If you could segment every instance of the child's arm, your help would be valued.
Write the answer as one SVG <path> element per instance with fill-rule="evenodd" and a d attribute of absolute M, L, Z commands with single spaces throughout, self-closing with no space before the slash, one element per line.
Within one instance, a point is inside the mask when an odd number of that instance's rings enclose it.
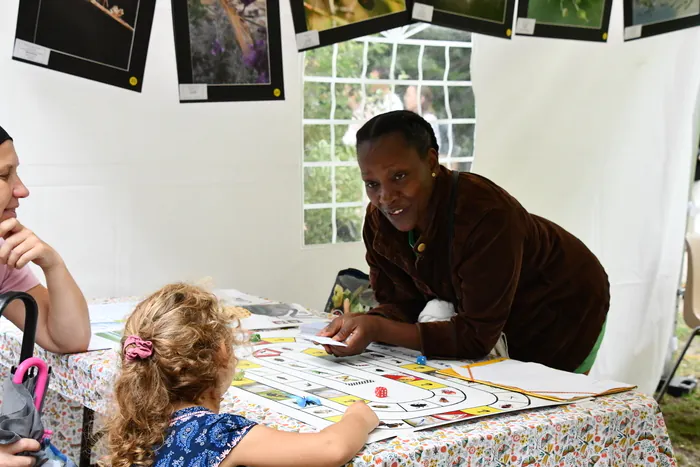
<path fill-rule="evenodd" d="M 348 408 L 341 421 L 316 433 L 303 434 L 291 432 L 285 432 L 258 425 L 251 429 L 221 464 L 221 467 L 245 466 L 250 467 L 339 467 L 351 460 L 363 447 L 369 434 L 378 424 L 379 420 L 372 410 L 362 402 L 357 402 Z"/>

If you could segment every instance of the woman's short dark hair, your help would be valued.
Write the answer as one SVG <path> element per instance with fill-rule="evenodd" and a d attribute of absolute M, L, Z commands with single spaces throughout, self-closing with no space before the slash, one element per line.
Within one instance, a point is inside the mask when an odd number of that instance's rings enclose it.
<path fill-rule="evenodd" d="M 357 146 L 364 142 L 373 141 L 379 138 L 392 133 L 400 133 L 405 139 L 408 144 L 415 149 L 422 158 L 427 156 L 429 149 L 434 149 L 439 153 L 439 147 L 432 126 L 423 118 L 419 115 L 413 112 L 404 110 L 398 110 L 377 115 L 364 124 L 357 132 L 356 136 Z"/>

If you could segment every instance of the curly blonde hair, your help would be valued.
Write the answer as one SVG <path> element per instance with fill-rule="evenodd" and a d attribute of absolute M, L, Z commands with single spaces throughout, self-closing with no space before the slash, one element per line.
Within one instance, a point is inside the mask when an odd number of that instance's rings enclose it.
<path fill-rule="evenodd" d="M 152 466 L 155 448 L 163 443 L 175 404 L 195 404 L 210 390 L 218 385 L 220 370 L 236 363 L 232 347 L 240 343 L 233 314 L 220 303 L 216 296 L 198 287 L 182 283 L 166 285 L 138 304 L 126 323 L 122 338 L 121 367 L 114 388 L 115 411 L 105 420 L 104 441 L 109 453 L 103 464 L 113 467 Z M 130 361 L 125 358 L 123 350 L 124 341 L 130 334 L 152 342 L 153 353 L 150 357 Z"/>

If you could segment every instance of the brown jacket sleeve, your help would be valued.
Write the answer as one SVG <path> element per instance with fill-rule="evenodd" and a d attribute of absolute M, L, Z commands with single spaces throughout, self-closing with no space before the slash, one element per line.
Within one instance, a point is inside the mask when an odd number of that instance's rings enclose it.
<path fill-rule="evenodd" d="M 375 253 L 373 245 L 376 233 L 371 218 L 368 214 L 363 230 L 363 237 L 366 248 L 366 260 L 369 266 L 370 284 L 379 305 L 367 313 L 379 315 L 392 320 L 410 323 L 415 323 L 418 316 L 427 303 L 424 297 L 416 287 L 411 277 L 405 272 L 380 255 Z M 389 270 L 391 277 L 387 274 Z"/>
<path fill-rule="evenodd" d="M 419 323 L 423 355 L 474 359 L 483 358 L 494 348 L 507 321 L 518 284 L 523 255 L 524 239 L 520 223 L 515 213 L 504 210 L 491 210 L 469 232 L 459 231 L 459 226 L 455 225 L 453 248 L 453 281 L 458 302 L 454 305 L 458 314 L 449 321 Z"/>

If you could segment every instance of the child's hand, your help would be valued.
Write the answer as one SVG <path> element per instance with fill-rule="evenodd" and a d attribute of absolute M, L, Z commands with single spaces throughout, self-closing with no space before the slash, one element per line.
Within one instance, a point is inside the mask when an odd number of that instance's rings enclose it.
<path fill-rule="evenodd" d="M 366 426 L 368 433 L 375 429 L 379 423 L 379 419 L 373 410 L 362 401 L 358 401 L 349 406 L 344 415 L 343 418 L 348 417 L 356 417 L 362 421 L 364 426 Z"/>

